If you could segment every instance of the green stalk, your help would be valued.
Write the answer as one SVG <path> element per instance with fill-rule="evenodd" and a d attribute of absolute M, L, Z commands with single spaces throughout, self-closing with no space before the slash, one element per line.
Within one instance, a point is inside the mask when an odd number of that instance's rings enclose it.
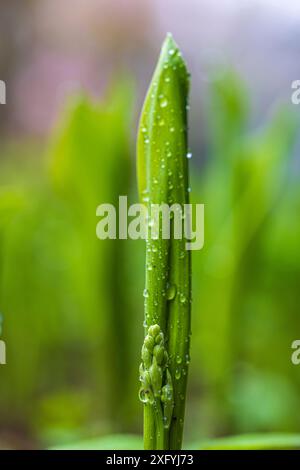
<path fill-rule="evenodd" d="M 140 370 L 141 390 L 141 398 L 145 405 L 144 420 L 144 445 L 146 449 L 180 449 L 182 444 L 186 388 L 189 356 L 191 289 L 191 273 L 190 252 L 186 250 L 183 226 L 184 222 L 184 204 L 189 203 L 187 128 L 187 120 L 189 76 L 180 52 L 171 35 L 167 35 L 146 97 L 141 116 L 138 135 L 137 156 L 138 184 L 141 201 L 146 204 L 149 214 L 146 244 L 146 282 L 144 294 L 145 300 L 145 340 L 142 351 L 142 362 Z M 153 238 L 153 219 L 151 209 L 153 204 L 178 204 L 168 215 L 170 223 L 170 238 L 164 237 L 162 231 L 162 212 L 159 213 L 159 228 L 157 238 Z M 178 223 L 177 211 L 181 211 L 180 222 L 183 234 L 180 239 L 174 239 L 174 225 Z"/>

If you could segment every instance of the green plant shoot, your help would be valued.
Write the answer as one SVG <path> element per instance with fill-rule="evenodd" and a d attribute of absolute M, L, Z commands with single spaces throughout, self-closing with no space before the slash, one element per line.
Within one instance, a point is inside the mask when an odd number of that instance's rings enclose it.
<path fill-rule="evenodd" d="M 190 252 L 186 250 L 186 239 L 183 231 L 180 240 L 174 237 L 174 226 L 178 219 L 178 210 L 181 214 L 180 223 L 182 229 L 184 221 L 184 205 L 189 202 L 187 123 L 189 75 L 185 64 L 178 47 L 169 33 L 162 47 L 161 54 L 148 91 L 140 118 L 137 147 L 137 163 L 138 183 L 140 198 L 147 208 L 146 261 L 146 283 L 144 292 L 145 304 L 145 339 L 142 351 L 142 363 L 140 367 L 140 378 L 141 384 L 140 397 L 144 405 L 144 449 L 180 449 L 182 444 L 186 390 L 189 359 L 191 294 L 191 269 Z M 154 227 L 154 220 L 151 214 L 153 203 L 161 208 L 168 206 L 169 237 L 165 237 L 162 231 L 163 209 L 159 211 L 158 223 L 160 227 Z"/>

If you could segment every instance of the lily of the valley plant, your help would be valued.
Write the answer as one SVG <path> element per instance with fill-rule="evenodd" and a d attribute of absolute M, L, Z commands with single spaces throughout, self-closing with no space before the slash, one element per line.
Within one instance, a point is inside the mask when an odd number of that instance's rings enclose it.
<path fill-rule="evenodd" d="M 172 228 L 174 218 L 170 210 L 170 238 L 165 240 L 159 228 L 157 237 L 151 237 L 151 215 L 148 219 L 149 231 L 146 240 L 146 277 L 144 294 L 145 302 L 145 337 L 142 349 L 142 361 L 140 367 L 140 398 L 144 405 L 144 449 L 181 449 L 182 441 L 189 357 L 191 294 L 191 270 L 190 251 L 186 251 L 185 238 L 175 239 Z M 137 151 L 138 184 L 141 201 L 147 205 L 149 215 L 153 204 L 178 204 L 180 208 L 189 203 L 188 157 L 187 124 L 189 77 L 184 60 L 171 35 L 167 36 L 144 103 L 139 125 Z"/>

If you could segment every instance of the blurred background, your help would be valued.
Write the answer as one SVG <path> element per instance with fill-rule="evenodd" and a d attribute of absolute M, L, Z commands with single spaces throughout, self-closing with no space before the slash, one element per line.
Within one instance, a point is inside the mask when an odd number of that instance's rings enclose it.
<path fill-rule="evenodd" d="M 297 243 L 300 239 L 299 137 L 300 109 L 291 103 L 291 81 L 299 79 L 300 33 L 300 4 L 295 0 L 281 3 L 270 0 L 84 0 L 30 0 L 26 2 L 14 0 L 2 3 L 0 21 L 0 77 L 7 85 L 6 105 L 0 105 L 0 304 L 2 335 L 7 347 L 7 364 L 0 367 L 0 448 L 40 448 L 120 433 L 141 434 L 142 407 L 138 400 L 138 369 L 143 330 L 144 243 L 139 241 L 101 241 L 96 238 L 96 207 L 103 202 L 116 203 L 119 195 L 128 195 L 130 203 L 137 202 L 135 170 L 135 140 L 138 116 L 165 33 L 171 31 L 183 52 L 192 76 L 190 104 L 190 133 L 192 202 L 205 204 L 205 248 L 193 254 L 193 329 L 185 440 L 187 445 L 209 437 L 251 432 L 300 432 L 300 368 L 291 363 L 291 341 L 300 338 L 300 251 Z"/>

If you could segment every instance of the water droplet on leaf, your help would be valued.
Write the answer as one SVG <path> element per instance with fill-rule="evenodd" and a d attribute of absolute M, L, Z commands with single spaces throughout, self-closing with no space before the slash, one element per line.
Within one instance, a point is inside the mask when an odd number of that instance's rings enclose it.
<path fill-rule="evenodd" d="M 176 358 L 176 363 L 179 364 L 181 364 L 182 360 L 182 359 L 178 354 Z"/>
<path fill-rule="evenodd" d="M 143 294 L 143 295 L 146 299 L 149 295 L 149 293 L 148 289 L 144 289 Z"/>
<path fill-rule="evenodd" d="M 163 108 L 167 107 L 168 103 L 168 100 L 163 96 L 161 96 L 160 99 L 160 107 Z"/>
<path fill-rule="evenodd" d="M 175 284 L 172 284 L 168 286 L 166 295 L 167 299 L 168 300 L 172 300 L 174 299 L 176 295 L 177 289 Z"/>

